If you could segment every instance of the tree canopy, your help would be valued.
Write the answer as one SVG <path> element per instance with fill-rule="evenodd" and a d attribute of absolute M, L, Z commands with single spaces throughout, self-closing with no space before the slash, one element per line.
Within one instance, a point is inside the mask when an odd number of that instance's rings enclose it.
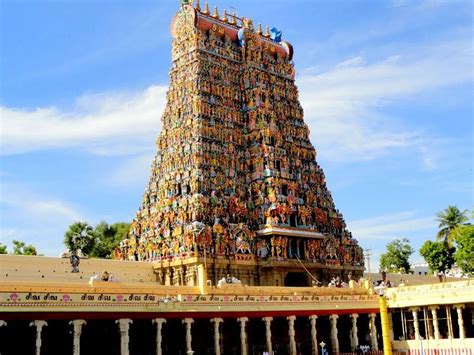
<path fill-rule="evenodd" d="M 25 244 L 27 243 L 16 240 L 12 240 L 13 246 L 13 254 L 20 255 L 37 255 L 37 250 L 35 249 L 37 248 L 32 245 L 27 245 Z M 6 246 L 5 249 L 6 251 Z"/>
<path fill-rule="evenodd" d="M 389 243 L 386 248 L 387 249 L 386 253 L 382 254 L 380 260 L 380 269 L 387 272 L 396 272 L 409 273 L 410 269 L 409 257 L 413 254 L 414 250 L 411 246 L 409 241 L 406 237 L 402 239 L 397 239 Z"/>
<path fill-rule="evenodd" d="M 0 244 L 0 254 L 6 254 L 8 253 L 7 248 L 7 246 L 1 243 Z"/>
<path fill-rule="evenodd" d="M 463 273 L 469 275 L 474 276 L 474 225 L 463 225 L 455 229 L 453 233 L 455 237 L 457 248 L 454 258 L 458 267 L 462 270 Z"/>
<path fill-rule="evenodd" d="M 79 249 L 84 254 L 88 255 L 93 248 L 95 243 L 95 237 L 93 229 L 87 222 L 81 222 L 76 222 L 70 225 L 64 236 L 64 242 L 65 246 L 69 249 L 71 253 L 76 253 Z"/>
<path fill-rule="evenodd" d="M 435 242 L 428 240 L 422 246 L 419 251 L 421 256 L 423 257 L 428 264 L 431 271 L 444 273 L 452 267 L 454 263 L 454 254 L 456 250 L 454 247 L 450 247 L 447 242 Z"/>
<path fill-rule="evenodd" d="M 69 226 L 69 227 L 65 234 L 64 243 L 67 248 L 72 252 L 76 252 L 79 248 L 84 254 L 97 258 L 112 258 L 114 250 L 118 247 L 119 243 L 127 237 L 131 224 L 122 222 L 116 223 L 110 225 L 106 222 L 102 221 L 93 228 L 88 222 L 76 222 Z"/>
<path fill-rule="evenodd" d="M 469 219 L 467 215 L 468 211 L 466 210 L 462 211 L 458 209 L 458 207 L 450 205 L 445 209 L 437 213 L 437 219 L 436 219 L 439 223 L 439 227 L 440 229 L 437 234 L 437 240 L 445 242 L 451 247 L 453 243 L 454 239 L 453 231 L 462 224 L 466 223 Z"/>
<path fill-rule="evenodd" d="M 130 227 L 130 223 L 116 223 L 109 225 L 103 221 L 96 226 L 94 230 L 95 239 L 95 243 L 90 253 L 90 257 L 105 258 L 111 258 L 115 249 L 117 248 L 121 241 L 127 237 Z"/>

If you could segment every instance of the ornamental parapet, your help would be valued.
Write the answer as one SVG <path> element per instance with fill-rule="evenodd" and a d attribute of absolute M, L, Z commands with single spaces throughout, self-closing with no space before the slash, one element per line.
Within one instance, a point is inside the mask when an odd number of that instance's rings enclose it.
<path fill-rule="evenodd" d="M 446 304 L 469 303 L 474 302 L 474 280 L 470 279 L 465 281 L 451 282 L 412 286 L 406 286 L 395 288 L 391 288 L 387 289 L 386 294 L 389 308 L 395 308 L 419 306 L 440 305 Z"/>
<path fill-rule="evenodd" d="M 342 289 L 319 287 L 256 287 L 246 286 L 206 287 L 207 294 L 202 294 L 199 287 L 183 286 L 163 286 L 151 283 L 143 284 L 131 284 L 116 282 L 99 282 L 89 284 L 71 283 L 66 284 L 52 283 L 22 283 L 4 282 L 0 287 L 0 312 L 7 312 L 140 312 L 163 313 L 186 313 L 191 312 L 204 314 L 234 312 L 282 313 L 312 314 L 316 311 L 322 314 L 336 310 L 345 313 L 377 311 L 377 296 L 369 295 L 364 288 Z"/>

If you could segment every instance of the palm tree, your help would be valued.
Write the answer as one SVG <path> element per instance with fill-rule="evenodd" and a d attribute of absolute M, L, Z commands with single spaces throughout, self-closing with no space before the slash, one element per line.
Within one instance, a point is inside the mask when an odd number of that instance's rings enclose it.
<path fill-rule="evenodd" d="M 76 222 L 69 226 L 69 227 L 65 234 L 64 239 L 64 244 L 70 251 L 73 254 L 80 250 L 83 254 L 89 254 L 93 247 L 95 242 L 95 237 L 93 228 L 86 222 Z"/>
<path fill-rule="evenodd" d="M 437 213 L 437 219 L 436 219 L 439 223 L 439 227 L 440 229 L 437 234 L 437 239 L 446 243 L 451 247 L 454 240 L 454 236 L 453 231 L 458 227 L 469 220 L 467 216 L 468 210 L 461 211 L 455 206 L 449 206 L 445 209 Z"/>

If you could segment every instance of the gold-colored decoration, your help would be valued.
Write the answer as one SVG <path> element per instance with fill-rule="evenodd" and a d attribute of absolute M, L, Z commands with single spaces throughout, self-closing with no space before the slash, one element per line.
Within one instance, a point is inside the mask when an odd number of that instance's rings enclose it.
<path fill-rule="evenodd" d="M 253 32 L 254 30 L 253 20 L 249 18 L 244 18 L 243 21 L 243 27 L 247 28 Z"/>
<path fill-rule="evenodd" d="M 200 11 L 201 10 L 200 5 L 200 0 L 196 0 L 196 5 L 195 6 L 196 10 Z"/>
<path fill-rule="evenodd" d="M 237 16 L 235 10 L 232 14 L 231 18 L 229 23 L 233 25 L 236 25 L 237 23 L 236 18 Z"/>
<path fill-rule="evenodd" d="M 258 26 L 257 33 L 260 35 L 262 35 L 263 32 L 261 23 L 259 23 Z"/>
<path fill-rule="evenodd" d="M 217 19 L 219 18 L 219 16 L 218 7 L 216 6 L 215 5 L 213 17 Z"/>
<path fill-rule="evenodd" d="M 227 22 L 228 22 L 228 19 L 226 10 L 224 10 L 224 14 L 222 20 L 222 21 Z"/>
<path fill-rule="evenodd" d="M 205 4 L 205 8 L 203 13 L 206 15 L 209 15 L 210 14 L 209 5 L 207 1 Z"/>
<path fill-rule="evenodd" d="M 225 32 L 223 27 L 216 24 L 212 24 L 211 30 L 214 32 L 218 33 L 219 35 L 223 35 L 224 33 Z"/>
<path fill-rule="evenodd" d="M 270 33 L 269 28 L 267 25 L 266 28 L 265 35 L 264 35 L 266 38 L 270 38 Z"/>

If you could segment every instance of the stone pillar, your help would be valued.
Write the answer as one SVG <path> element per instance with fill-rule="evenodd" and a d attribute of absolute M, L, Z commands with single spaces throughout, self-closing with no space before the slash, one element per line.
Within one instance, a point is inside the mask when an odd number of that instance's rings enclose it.
<path fill-rule="evenodd" d="M 437 311 L 438 307 L 436 306 L 432 306 L 428 308 L 430 308 L 432 315 L 432 319 L 434 331 L 434 339 L 439 340 L 440 338 L 439 324 L 438 322 Z"/>
<path fill-rule="evenodd" d="M 415 335 L 415 340 L 420 340 L 419 320 L 418 317 L 418 308 L 414 308 L 410 309 L 412 312 L 413 320 Z"/>
<path fill-rule="evenodd" d="M 455 306 L 457 313 L 458 319 L 459 335 L 460 339 L 465 339 L 465 331 L 464 326 L 463 315 L 462 311 L 464 307 L 464 304 L 457 304 Z"/>
<path fill-rule="evenodd" d="M 434 338 L 433 323 L 430 319 L 429 311 L 429 307 L 423 307 L 424 317 L 426 339 L 433 340 Z"/>
<path fill-rule="evenodd" d="M 155 318 L 157 319 L 153 319 L 151 323 L 156 324 L 156 332 L 157 330 L 156 337 L 156 355 L 162 355 L 162 333 L 163 323 L 164 325 L 166 323 L 166 319 L 162 318 Z"/>
<path fill-rule="evenodd" d="M 134 322 L 130 319 L 120 319 L 115 321 L 119 326 L 120 336 L 120 354 L 123 355 L 129 355 L 129 326 Z"/>
<path fill-rule="evenodd" d="M 163 284 L 168 286 L 172 284 L 172 274 L 171 269 L 172 268 L 168 267 L 165 272 L 164 282 L 165 283 Z"/>
<path fill-rule="evenodd" d="M 318 316 L 316 315 L 310 315 L 309 318 L 311 326 L 311 339 L 312 351 L 312 355 L 318 355 L 318 351 L 317 334 L 316 323 Z"/>
<path fill-rule="evenodd" d="M 75 319 L 77 320 L 70 321 L 69 324 L 74 326 L 73 327 L 73 355 L 80 355 L 80 339 L 82 331 L 82 326 L 86 324 L 86 321 L 81 319 Z"/>
<path fill-rule="evenodd" d="M 354 351 L 356 350 L 359 345 L 358 336 L 357 319 L 359 316 L 358 314 L 354 313 L 350 315 L 352 324 L 351 335 L 351 350 Z"/>
<path fill-rule="evenodd" d="M 387 313 L 388 317 L 389 324 L 390 330 L 390 341 L 394 341 L 394 337 L 393 322 L 392 313 L 390 312 Z"/>
<path fill-rule="evenodd" d="M 185 354 L 193 354 L 192 345 L 192 341 L 191 326 L 194 321 L 192 318 L 186 318 L 182 320 L 182 324 L 185 324 L 186 330 L 186 337 L 185 342 L 186 340 L 186 349 L 187 353 Z"/>
<path fill-rule="evenodd" d="M 265 317 L 261 319 L 265 322 L 266 332 L 266 338 L 267 352 L 270 354 L 274 353 L 273 352 L 272 348 L 271 333 L 271 323 L 273 319 L 272 317 Z"/>
<path fill-rule="evenodd" d="M 288 333 L 289 335 L 290 355 L 296 355 L 297 350 L 296 347 L 295 334 L 294 323 L 296 319 L 296 316 L 289 316 L 287 317 L 289 329 Z"/>
<path fill-rule="evenodd" d="M 377 351 L 378 349 L 377 334 L 376 323 L 375 321 L 376 315 L 375 313 L 371 313 L 370 315 L 369 313 L 369 323 L 370 333 L 371 349 Z"/>
<path fill-rule="evenodd" d="M 185 268 L 184 275 L 184 285 L 189 286 L 194 286 L 194 267 L 190 266 L 189 266 Z"/>
<path fill-rule="evenodd" d="M 162 285 L 166 284 L 165 283 L 164 279 L 165 279 L 164 275 L 164 271 L 163 269 L 159 269 L 157 272 L 157 278 L 158 282 Z"/>
<path fill-rule="evenodd" d="M 448 339 L 452 339 L 454 338 L 452 322 L 451 311 L 451 305 L 446 305 L 446 310 L 448 329 Z"/>
<path fill-rule="evenodd" d="M 247 355 L 248 353 L 248 348 L 246 330 L 246 322 L 248 322 L 248 318 L 246 317 L 240 317 L 242 318 L 237 318 L 237 320 L 240 324 L 240 330 L 241 350 L 241 355 Z"/>
<path fill-rule="evenodd" d="M 28 325 L 33 326 L 37 327 L 36 328 L 36 332 L 35 351 L 35 355 L 40 355 L 41 353 L 41 346 L 42 342 L 41 338 L 42 328 L 45 326 L 47 326 L 47 322 L 42 320 L 35 320 Z"/>
<path fill-rule="evenodd" d="M 333 314 L 329 316 L 331 325 L 331 336 L 332 352 L 334 353 L 338 353 L 339 351 L 338 331 L 337 327 L 337 323 L 338 315 L 334 314 Z"/>
<path fill-rule="evenodd" d="M 222 318 L 213 318 L 209 321 L 214 324 L 214 341 L 215 353 L 216 355 L 220 355 L 221 354 L 220 339 L 220 323 L 224 322 Z"/>
<path fill-rule="evenodd" d="M 207 270 L 205 266 L 206 265 L 201 264 L 197 266 L 197 281 L 200 291 L 201 294 L 206 294 L 207 292 Z"/>

